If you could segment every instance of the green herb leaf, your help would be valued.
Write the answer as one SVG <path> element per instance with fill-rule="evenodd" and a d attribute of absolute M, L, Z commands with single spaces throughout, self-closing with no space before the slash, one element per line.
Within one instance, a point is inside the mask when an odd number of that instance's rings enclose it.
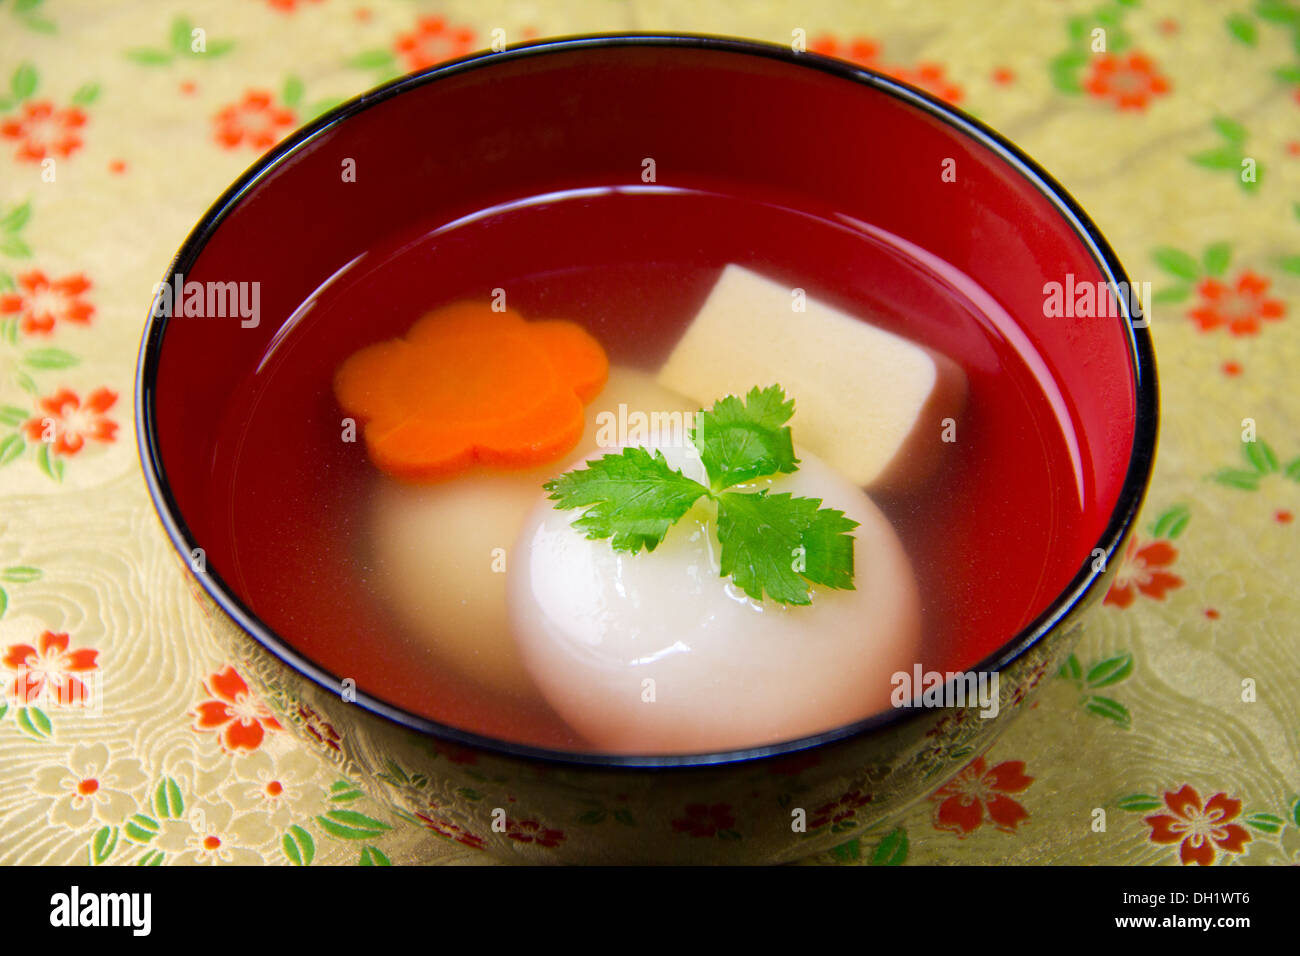
<path fill-rule="evenodd" d="M 793 415 L 794 403 L 787 400 L 781 387 L 774 385 L 764 389 L 752 388 L 743 403 L 734 395 L 717 400 L 711 410 L 700 412 L 696 417 L 692 440 L 700 455 L 714 490 L 721 490 L 757 477 L 780 473 L 791 473 L 797 470 L 798 460 L 794 455 L 791 430 L 786 424 Z"/>
<path fill-rule="evenodd" d="M 834 588 L 852 588 L 853 562 L 852 538 L 846 533 L 858 525 L 830 508 L 822 516 L 820 499 L 794 497 L 788 493 L 776 494 L 763 491 L 756 493 L 727 492 L 718 496 L 718 536 L 721 544 L 720 569 L 723 576 L 730 576 L 744 592 L 759 601 L 765 594 L 778 602 L 796 605 L 811 604 L 808 588 L 814 572 L 821 579 L 814 582 Z"/>
<path fill-rule="evenodd" d="M 660 450 L 651 455 L 645 448 L 634 446 L 587 463 L 587 468 L 569 472 L 543 485 L 560 509 L 587 508 L 572 525 L 590 539 L 612 538 L 613 549 L 638 553 L 643 547 L 651 552 L 661 543 L 671 526 L 708 490 L 670 467 Z"/>
<path fill-rule="evenodd" d="M 822 500 L 763 491 L 752 493 L 719 490 L 754 478 L 798 470 L 788 421 L 794 410 L 779 385 L 750 390 L 744 403 L 732 395 L 719 400 L 709 412 L 700 412 L 691 436 L 715 488 L 711 490 L 671 468 L 661 452 L 634 446 L 586 463 L 588 467 L 569 472 L 543 485 L 559 510 L 586 509 L 571 525 L 590 539 L 611 538 L 612 548 L 634 553 L 654 550 L 670 530 L 703 496 L 716 503 L 721 576 L 730 577 L 751 598 L 796 605 L 810 604 L 809 584 L 853 590 L 854 557 L 852 531 L 858 524 L 838 510 L 822 507 Z"/>
<path fill-rule="evenodd" d="M 814 583 L 839 590 L 854 590 L 854 538 L 848 533 L 858 526 L 857 522 L 846 517 L 842 511 L 828 508 L 819 508 L 803 537 L 803 576 Z"/>

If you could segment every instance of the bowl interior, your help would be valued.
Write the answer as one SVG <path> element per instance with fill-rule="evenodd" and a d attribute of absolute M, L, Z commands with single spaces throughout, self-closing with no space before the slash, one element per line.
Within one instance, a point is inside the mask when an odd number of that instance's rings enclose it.
<path fill-rule="evenodd" d="M 1137 390 L 1131 337 L 1122 318 L 1046 318 L 1045 282 L 1099 283 L 1111 278 L 1085 229 L 1071 227 L 1061 204 L 993 140 L 981 141 L 886 80 L 851 81 L 850 68 L 731 46 L 684 42 L 555 44 L 444 68 L 353 104 L 331 122 L 284 148 L 210 212 L 174 264 L 184 282 L 257 284 L 257 318 L 183 315 L 154 321 L 143 356 L 143 419 L 167 509 L 189 544 L 204 548 L 210 585 L 318 665 L 396 707 L 446 723 L 453 711 L 484 733 L 508 738 L 539 715 L 505 719 L 493 705 L 448 685 L 430 663 L 399 667 L 366 629 L 386 627 L 358 581 L 353 502 L 365 495 L 366 470 L 340 435 L 327 372 L 358 347 L 399 333 L 432 306 L 506 285 L 523 314 L 571 317 L 591 327 L 613 355 L 650 363 L 667 352 L 723 265 L 738 260 L 947 352 L 966 364 L 973 398 L 952 468 L 924 501 L 898 502 L 890 516 L 916 526 L 917 548 L 946 555 L 931 574 L 927 612 L 962 622 L 926 651 L 940 669 L 968 668 L 996 653 L 1063 595 L 1111 524 L 1133 459 Z M 982 348 L 991 333 L 1019 357 L 1013 368 Z M 916 516 L 928 507 L 946 507 L 953 519 L 935 524 Z M 554 727 L 535 742 L 564 748 Z"/>

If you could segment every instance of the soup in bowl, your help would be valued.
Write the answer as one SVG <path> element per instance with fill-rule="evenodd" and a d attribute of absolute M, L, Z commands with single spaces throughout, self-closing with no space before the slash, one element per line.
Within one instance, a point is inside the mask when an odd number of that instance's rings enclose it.
<path fill-rule="evenodd" d="M 997 134 L 925 94 L 848 64 L 760 43 L 704 37 L 626 36 L 550 41 L 448 64 L 377 89 L 327 115 L 260 160 L 206 214 L 159 285 L 142 345 L 136 412 L 145 474 L 164 525 L 252 689 L 348 776 L 463 844 L 534 860 L 783 861 L 810 854 L 888 821 L 984 749 L 1070 651 L 1083 609 L 1106 589 L 1146 487 L 1155 445 L 1156 396 L 1151 342 L 1118 260 L 1062 187 Z M 1061 318 L 1045 305 L 1053 282 L 1097 289 L 1092 314 Z"/>

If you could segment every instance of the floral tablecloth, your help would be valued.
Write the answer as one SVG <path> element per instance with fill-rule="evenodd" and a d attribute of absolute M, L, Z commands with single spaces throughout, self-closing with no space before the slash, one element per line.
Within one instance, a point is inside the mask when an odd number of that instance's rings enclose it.
<path fill-rule="evenodd" d="M 1195 865 L 1300 862 L 1300 396 L 1300 7 L 1295 0 L 1071 0 L 997 4 L 896 2 L 752 3 L 649 0 L 418 3 L 411 0 L 0 0 L 0 671 L 0 863 L 485 863 L 478 836 L 424 815 L 395 815 L 294 740 L 226 660 L 176 565 L 142 485 L 132 432 L 131 391 L 137 346 L 152 287 L 189 229 L 219 192 L 264 150 L 316 113 L 385 79 L 490 45 L 550 35 L 626 30 L 724 33 L 792 43 L 882 69 L 962 106 L 1009 136 L 1057 176 L 1099 223 L 1137 282 L 1150 281 L 1164 407 L 1160 455 L 1139 534 L 1075 656 L 1000 741 L 896 825 L 861 831 L 852 805 L 821 809 L 845 841 L 815 863 L 1057 862 Z M 514 821 L 511 837 L 554 847 L 588 823 Z M 719 839 L 731 809 L 711 806 L 708 817 L 663 839 Z"/>

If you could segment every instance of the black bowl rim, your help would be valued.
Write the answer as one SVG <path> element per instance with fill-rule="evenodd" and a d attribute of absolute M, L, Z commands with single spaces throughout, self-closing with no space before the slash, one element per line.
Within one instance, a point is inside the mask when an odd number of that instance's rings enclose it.
<path fill-rule="evenodd" d="M 779 60 L 859 83 L 909 104 L 973 140 L 1019 173 L 1047 198 L 1087 248 L 1106 279 L 1117 284 L 1129 281 L 1121 263 L 1096 226 L 1064 187 L 1025 153 L 987 125 L 922 90 L 851 63 L 762 41 L 706 34 L 614 33 L 548 38 L 496 52 L 479 52 L 393 81 L 362 94 L 324 114 L 260 157 L 212 204 L 187 237 L 165 272 L 163 283 L 170 284 L 175 273 L 189 271 L 215 230 L 246 194 L 281 163 L 326 130 L 376 104 L 432 82 L 499 62 L 586 49 L 634 46 L 703 49 Z M 1129 466 L 1111 517 L 1095 547 L 1105 554 L 1099 570 L 1092 551 L 1077 574 L 1043 613 L 971 670 L 1000 672 L 1037 645 L 1056 625 L 1084 606 L 1133 526 L 1152 474 L 1158 427 L 1158 395 L 1153 347 L 1146 321 L 1135 327 L 1126 297 L 1117 296 L 1134 379 L 1135 421 Z M 358 689 L 354 705 L 416 732 L 487 752 L 553 764 L 617 769 L 700 768 L 786 755 L 853 737 L 922 716 L 921 708 L 899 708 L 818 734 L 775 744 L 707 754 L 645 756 L 571 752 L 515 743 L 452 727 L 406 711 Z M 153 405 L 162 341 L 169 318 L 158 315 L 156 295 L 142 335 L 135 387 L 135 423 L 142 467 L 152 502 L 169 537 L 186 563 L 196 543 L 180 514 L 163 472 Z M 291 647 L 247 609 L 213 570 L 195 574 L 205 591 L 227 616 L 271 654 L 330 693 L 339 694 L 341 680 Z"/>

